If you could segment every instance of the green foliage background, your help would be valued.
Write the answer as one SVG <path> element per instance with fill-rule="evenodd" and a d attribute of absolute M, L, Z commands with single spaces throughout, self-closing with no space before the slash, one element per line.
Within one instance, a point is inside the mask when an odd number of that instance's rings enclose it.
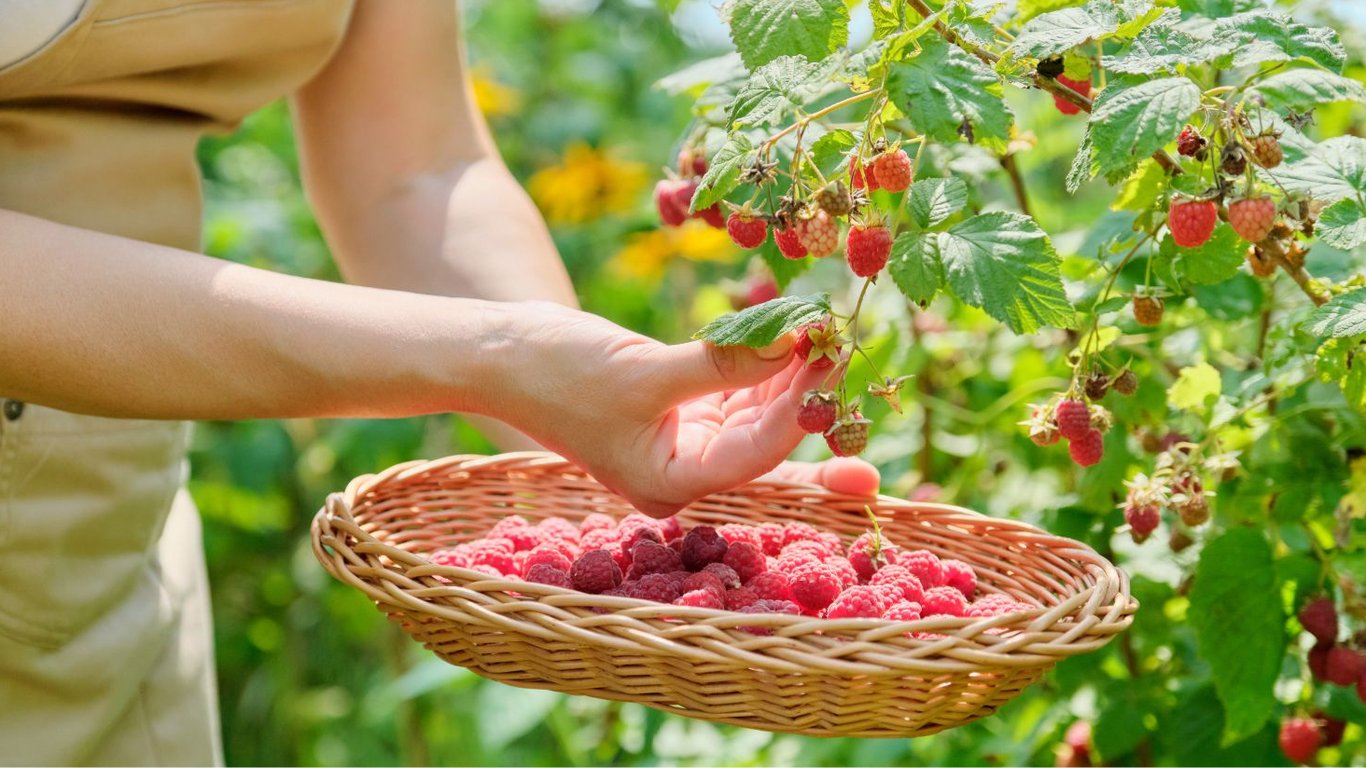
<path fill-rule="evenodd" d="M 387 623 L 362 596 L 326 577 L 308 547 L 308 523 L 326 495 L 360 474 L 414 458 L 494 450 L 459 418 L 264 422 L 200 425 L 193 457 L 192 491 L 204 515 L 213 589 L 224 736 L 230 764 L 443 764 L 482 765 L 695 764 L 776 765 L 1051 764 L 1063 731 L 1079 716 L 1094 721 L 1096 749 L 1108 763 L 1285 765 L 1276 745 L 1277 712 L 1241 741 L 1222 743 L 1227 716 L 1210 680 L 1221 649 L 1200 646 L 1187 612 L 1201 599 L 1238 605 L 1242 594 L 1187 595 L 1199 548 L 1173 556 L 1160 534 L 1142 548 L 1129 544 L 1116 503 L 1122 479 L 1149 460 L 1118 429 L 1109 436 L 1102 465 L 1077 473 L 1063 452 L 1037 450 L 1017 426 L 1025 405 L 1065 385 L 1064 332 L 1016 337 L 971 308 L 941 302 L 909 323 L 894 290 L 873 297 L 873 355 L 883 367 L 918 376 L 904 418 L 870 407 L 880 424 L 867 456 L 881 467 L 887 492 L 904 495 L 926 482 L 942 486 L 942 498 L 992 515 L 1019 518 L 1086 541 L 1130 570 L 1142 609 L 1131 632 L 1099 653 L 1069 660 L 994 717 L 937 736 L 916 740 L 823 740 L 712 726 L 634 706 L 500 686 L 438 661 Z M 556 162 L 566 145 L 581 141 L 653 167 L 670 164 L 691 103 L 651 87 L 656 80 L 723 47 L 694 18 L 713 12 L 702 3 L 685 3 L 676 10 L 645 2 L 512 2 L 466 3 L 467 34 L 474 59 L 495 79 L 520 93 L 521 108 L 492 122 L 509 167 L 521 178 Z M 1266 529 L 1276 548 L 1267 583 L 1288 606 L 1318 565 L 1309 555 L 1349 484 L 1348 458 L 1366 442 L 1361 414 L 1343 409 L 1335 386 L 1303 386 L 1279 408 L 1302 416 L 1250 450 L 1248 461 L 1258 472 L 1220 485 L 1215 507 L 1222 519 Z M 200 154 L 208 195 L 206 246 L 213 256 L 327 280 L 337 277 L 302 195 L 287 108 L 279 103 L 249 119 L 236 135 L 205 141 Z M 656 337 L 680 341 L 707 316 L 706 286 L 746 271 L 740 255 L 730 264 L 672 263 L 661 282 L 623 279 L 609 267 L 624 238 L 657 227 L 647 193 L 633 211 L 556 229 L 555 236 L 587 309 Z M 1036 217 L 1064 256 L 1064 278 L 1086 273 L 1087 253 L 1116 221 L 1103 181 L 1071 197 L 1063 184 L 1085 122 L 1057 115 L 1047 95 L 1010 89 L 1010 106 L 1038 143 L 1018 156 Z M 1200 322 L 1205 331 L 1174 335 L 1134 360 L 1143 385 L 1133 399 L 1107 401 L 1120 423 L 1159 423 L 1168 418 L 1169 358 L 1231 356 L 1261 333 L 1247 306 L 1287 306 L 1304 297 L 1269 294 L 1263 284 L 1243 275 L 1193 304 L 1168 308 L 1174 323 Z M 1345 747 L 1320 756 L 1361 765 L 1366 706 L 1339 690 L 1324 705 L 1352 722 Z M 963 159 L 942 158 L 945 172 L 966 177 L 977 201 L 1010 207 L 1009 186 Z M 1249 556 L 1269 558 L 1265 537 L 1220 542 L 1200 571 L 1238 570 Z M 1318 110 L 1319 131 L 1326 137 L 1363 128 L 1361 108 L 1340 104 Z M 1314 274 L 1341 278 L 1361 265 L 1352 255 L 1316 246 L 1308 264 Z M 1303 654 L 1289 640 L 1278 694 L 1283 702 L 1298 698 Z M 1339 25 L 1351 56 L 1348 73 L 1360 80 L 1359 31 Z M 1272 350 L 1302 345 L 1290 323 L 1269 329 Z M 820 263 L 804 280 L 820 284 L 839 267 Z M 819 459 L 824 448 L 807 443 L 800 455 Z M 1328 6 L 1302 2 L 1301 11 L 1329 14 Z M 1300 631 L 1286 609 L 1285 638 Z"/>

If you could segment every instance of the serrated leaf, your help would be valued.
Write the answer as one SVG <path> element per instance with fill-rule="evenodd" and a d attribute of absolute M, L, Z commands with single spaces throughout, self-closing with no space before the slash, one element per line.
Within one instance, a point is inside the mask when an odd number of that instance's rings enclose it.
<path fill-rule="evenodd" d="M 1041 14 L 1062 9 L 1068 7 L 1080 6 L 1085 4 L 1086 0 L 1018 0 L 1018 15 L 1021 22 L 1027 21 Z"/>
<path fill-rule="evenodd" d="M 1169 236 L 1165 237 L 1161 246 L 1161 257 L 1174 259 L 1176 273 L 1185 281 L 1197 285 L 1218 283 L 1233 277 L 1244 262 L 1246 247 L 1229 224 L 1219 221 L 1208 242 L 1193 248 L 1178 248 Z"/>
<path fill-rule="evenodd" d="M 1197 413 L 1204 413 L 1208 408 L 1210 403 L 1220 395 L 1222 387 L 1221 377 L 1217 369 L 1207 363 L 1201 363 L 1181 369 L 1177 379 L 1168 390 L 1168 402 L 1172 407 Z"/>
<path fill-rule="evenodd" d="M 1361 345 L 1356 339 L 1334 338 L 1321 345 L 1315 355 L 1316 369 L 1322 379 L 1337 384 L 1342 391 L 1349 407 L 1360 410 L 1366 407 L 1366 356 L 1361 355 Z"/>
<path fill-rule="evenodd" d="M 843 0 L 737 0 L 730 9 L 729 21 L 732 39 L 746 66 L 752 71 L 783 55 L 800 55 L 813 62 L 821 60 L 848 42 L 849 12 Z"/>
<path fill-rule="evenodd" d="M 943 266 L 940 260 L 934 235 L 919 233 L 902 233 L 894 242 L 889 262 L 888 269 L 896 286 L 908 300 L 920 304 L 930 301 L 943 286 L 944 282 Z"/>
<path fill-rule="evenodd" d="M 1309 333 L 1325 338 L 1339 338 L 1366 334 L 1366 287 L 1336 297 L 1314 311 L 1310 316 L 1306 326 Z"/>
<path fill-rule="evenodd" d="M 673 95 L 689 92 L 696 92 L 715 83 L 734 81 L 744 81 L 748 74 L 741 59 L 737 53 L 733 52 L 699 61 L 662 78 L 655 83 L 655 87 Z"/>
<path fill-rule="evenodd" d="M 1284 615 L 1276 589 L 1275 570 L 1270 547 L 1261 532 L 1247 528 L 1234 528 L 1204 546 L 1190 593 L 1189 620 L 1194 627 L 1202 658 L 1208 662 L 1217 693 L 1225 708 L 1224 746 L 1257 732 L 1276 709 L 1275 686 L 1285 649 Z"/>
<path fill-rule="evenodd" d="M 1343 250 L 1351 250 L 1366 241 L 1366 213 L 1357 199 L 1343 199 L 1329 206 L 1322 211 L 1317 222 L 1315 230 L 1319 240 L 1335 248 Z"/>
<path fill-rule="evenodd" d="M 1118 3 L 1113 0 L 1090 0 L 1084 6 L 1053 11 L 1037 16 L 1026 23 L 1008 50 L 1012 54 L 1019 57 L 1040 58 L 1061 54 L 1089 41 L 1103 39 L 1117 32 L 1121 26 L 1127 26 L 1126 33 L 1136 35 L 1141 27 L 1156 17 L 1151 0 L 1126 0 Z"/>
<path fill-rule="evenodd" d="M 1070 327 L 1075 316 L 1061 281 L 1057 254 L 1047 236 L 1031 218 L 1018 213 L 997 211 L 977 215 L 956 224 L 938 236 L 938 249 L 948 284 L 959 298 L 1005 324 L 1017 333 L 1032 333 L 1043 326 Z"/>
<path fill-rule="evenodd" d="M 891 67 L 887 79 L 888 96 L 892 103 L 905 114 L 912 127 L 936 140 L 950 142 L 958 140 L 960 128 L 965 121 L 970 125 L 976 142 L 993 149 L 1004 149 L 1014 117 L 1004 102 L 1002 84 L 993 70 L 975 57 L 937 37 L 924 38 L 920 55 Z"/>
<path fill-rule="evenodd" d="M 963 208 L 967 202 L 967 188 L 962 179 L 955 177 L 949 178 L 929 178 L 916 181 L 909 190 L 908 208 L 913 218 L 921 229 L 927 229 L 942 222 Z"/>
<path fill-rule="evenodd" d="M 1174 138 L 1200 104 L 1201 91 L 1198 85 L 1186 77 L 1171 77 L 1147 81 L 1126 88 L 1115 82 L 1103 90 L 1096 101 L 1089 122 L 1092 140 L 1101 171 L 1107 173 L 1120 172 L 1132 167 L 1137 161 L 1152 154 Z"/>
<path fill-rule="evenodd" d="M 755 70 L 737 92 L 728 112 L 728 117 L 733 128 L 758 126 L 775 123 L 788 111 L 815 95 L 821 84 L 814 82 L 821 73 L 821 68 L 801 56 L 781 56 Z"/>
<path fill-rule="evenodd" d="M 1149 26 L 1118 54 L 1103 57 L 1104 67 L 1111 72 L 1120 74 L 1147 75 L 1205 62 L 1217 56 L 1232 52 L 1232 43 L 1195 36 L 1179 26 L 1181 12 L 1171 8 Z"/>
<path fill-rule="evenodd" d="M 1152 206 L 1165 187 L 1166 174 L 1153 159 L 1149 158 L 1140 162 L 1136 169 L 1124 183 L 1111 206 L 1111 210 L 1124 210 L 1143 211 Z"/>
<path fill-rule="evenodd" d="M 784 296 L 713 320 L 696 333 L 692 338 L 706 341 L 719 346 L 731 346 L 738 345 L 759 348 L 770 345 L 783 334 L 796 328 L 819 320 L 830 313 L 829 294 L 813 294 L 802 296 Z"/>
<path fill-rule="evenodd" d="M 708 169 L 700 181 L 691 203 L 690 211 L 703 210 L 717 203 L 738 186 L 740 174 L 748 162 L 752 147 L 748 138 L 743 134 L 732 134 L 709 162 Z"/>
<path fill-rule="evenodd" d="M 850 131 L 843 129 L 836 129 L 823 135 L 810 145 L 809 153 L 813 161 L 823 174 L 828 178 L 839 168 L 856 144 L 856 139 Z"/>
<path fill-rule="evenodd" d="M 1337 33 L 1326 27 L 1309 27 L 1284 14 L 1267 10 L 1258 10 L 1217 19 L 1211 39 L 1229 42 L 1231 52 L 1215 61 L 1218 66 L 1237 68 L 1265 63 L 1303 59 L 1335 72 L 1340 72 L 1345 61 L 1345 51 L 1338 39 Z"/>
<path fill-rule="evenodd" d="M 1281 110 L 1288 109 L 1302 110 L 1309 107 L 1340 101 L 1366 101 L 1366 89 L 1356 80 L 1319 69 L 1301 68 L 1273 75 L 1259 82 L 1250 90 L 1264 98 L 1268 107 Z"/>
<path fill-rule="evenodd" d="M 873 24 L 873 36 L 878 39 L 886 37 L 901 27 L 903 3 L 898 0 L 869 0 L 868 5 Z"/>
<path fill-rule="evenodd" d="M 1069 194 L 1075 195 L 1083 183 L 1094 177 L 1098 169 L 1094 157 L 1094 150 L 1090 128 L 1088 127 L 1079 145 L 1065 180 L 1066 188 Z"/>
<path fill-rule="evenodd" d="M 1324 202 L 1332 202 L 1350 197 L 1355 197 L 1366 190 L 1366 139 L 1354 136 L 1338 136 L 1320 143 L 1309 155 L 1297 162 L 1286 164 L 1275 170 L 1275 178 L 1287 191 L 1304 193 Z"/>

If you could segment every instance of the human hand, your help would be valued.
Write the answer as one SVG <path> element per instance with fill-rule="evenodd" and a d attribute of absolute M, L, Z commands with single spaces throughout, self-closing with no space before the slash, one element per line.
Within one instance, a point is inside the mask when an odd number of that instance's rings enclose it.
<path fill-rule="evenodd" d="M 795 422 L 802 394 L 820 383 L 825 371 L 810 369 L 791 355 L 792 335 L 784 336 L 768 348 L 718 347 L 698 342 L 669 346 L 629 331 L 593 315 L 548 303 L 509 304 L 512 327 L 506 331 L 504 375 L 497 378 L 497 388 L 487 395 L 487 412 L 527 432 L 548 448 L 566 456 L 648 515 L 665 517 L 707 494 L 735 487 L 778 467 L 804 435 Z M 810 478 L 809 472 L 796 465 L 783 471 Z M 847 477 L 848 470 L 833 469 L 833 478 Z M 861 488 L 868 488 L 866 471 L 862 472 Z"/>
<path fill-rule="evenodd" d="M 875 496 L 880 488 L 880 474 L 877 468 L 865 460 L 855 457 L 835 457 L 818 462 L 785 461 L 760 479 L 767 480 L 820 485 L 834 492 L 857 496 Z"/>

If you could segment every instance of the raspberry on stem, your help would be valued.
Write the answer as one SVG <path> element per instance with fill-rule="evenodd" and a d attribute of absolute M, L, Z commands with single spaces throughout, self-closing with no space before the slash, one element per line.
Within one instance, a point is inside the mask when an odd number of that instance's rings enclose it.
<path fill-rule="evenodd" d="M 870 170 L 875 177 L 879 187 L 893 193 L 902 192 L 910 186 L 913 174 L 912 161 L 905 151 L 900 148 L 879 154 L 871 163 Z"/>
<path fill-rule="evenodd" d="M 797 230 L 792 224 L 782 229 L 774 229 L 774 240 L 781 254 L 787 259 L 794 260 L 803 258 L 808 255 L 806 246 L 802 242 Z"/>
<path fill-rule="evenodd" d="M 1176 244 L 1181 247 L 1197 247 L 1209 241 L 1218 218 L 1217 208 L 1213 200 L 1181 200 L 1170 203 L 1168 218 L 1168 227 Z"/>
<path fill-rule="evenodd" d="M 766 221 L 746 209 L 741 209 L 731 213 L 724 224 L 730 238 L 740 247 L 750 249 L 759 247 L 767 238 L 768 226 Z"/>
<path fill-rule="evenodd" d="M 833 427 L 837 417 L 838 407 L 838 399 L 834 392 L 811 390 L 804 394 L 801 406 L 798 411 L 797 420 L 799 427 L 805 432 L 811 434 L 824 433 Z"/>
<path fill-rule="evenodd" d="M 869 224 L 856 224 L 850 227 L 846 237 L 846 258 L 851 270 L 856 276 L 865 278 L 878 274 L 888 262 L 893 242 L 892 235 L 885 225 L 877 222 Z"/>
<path fill-rule="evenodd" d="M 1266 238 L 1275 224 L 1276 216 L 1276 204 L 1270 197 L 1251 197 L 1236 201 L 1228 206 L 1228 221 L 1238 235 L 1249 242 L 1256 243 Z"/>

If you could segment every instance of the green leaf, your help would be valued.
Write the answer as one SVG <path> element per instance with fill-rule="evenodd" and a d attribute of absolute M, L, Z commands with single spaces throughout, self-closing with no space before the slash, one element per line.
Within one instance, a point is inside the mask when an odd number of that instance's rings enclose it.
<path fill-rule="evenodd" d="M 700 93 L 702 89 L 715 83 L 734 81 L 743 82 L 748 74 L 738 54 L 733 52 L 702 60 L 662 78 L 655 83 L 655 87 L 673 95 L 685 93 Z"/>
<path fill-rule="evenodd" d="M 959 298 L 1005 324 L 1017 333 L 1032 333 L 1043 326 L 1070 327 L 1075 313 L 1067 299 L 1059 271 L 1059 259 L 1048 237 L 1031 218 L 1017 213 L 996 211 L 977 215 L 956 224 L 938 236 L 938 248 L 948 283 Z"/>
<path fill-rule="evenodd" d="M 1366 101 L 1366 89 L 1356 80 L 1319 69 L 1301 68 L 1270 76 L 1256 84 L 1250 91 L 1263 97 L 1268 107 L 1281 110 L 1288 109 L 1302 110 L 1309 107 L 1340 101 Z"/>
<path fill-rule="evenodd" d="M 780 289 L 785 290 L 792 280 L 809 269 L 814 259 L 810 258 L 789 259 L 782 255 L 770 238 L 761 248 L 760 255 L 772 273 Z"/>
<path fill-rule="evenodd" d="M 1349 407 L 1357 410 L 1366 409 L 1366 359 L 1360 352 L 1361 345 L 1358 341 L 1344 338 L 1334 338 L 1321 345 L 1315 354 L 1317 371 L 1322 379 L 1336 383 L 1342 391 Z"/>
<path fill-rule="evenodd" d="M 997 75 L 982 61 L 937 37 L 924 39 L 922 52 L 913 59 L 891 66 L 887 82 L 889 99 L 906 115 L 913 128 L 939 141 L 951 142 L 958 140 L 960 127 L 965 121 L 971 126 L 976 142 L 993 149 L 1003 149 L 1014 118 L 1003 100 L 1003 87 Z"/>
<path fill-rule="evenodd" d="M 843 129 L 836 129 L 823 135 L 810 145 L 809 153 L 812 159 L 821 172 L 828 178 L 842 165 L 848 154 L 854 147 L 856 143 L 856 139 L 850 131 Z"/>
<path fill-rule="evenodd" d="M 1180 26 L 1180 12 L 1171 8 L 1148 27 L 1117 55 L 1103 57 L 1104 67 L 1111 72 L 1121 74 L 1146 75 L 1175 70 L 1179 67 L 1203 63 L 1217 56 L 1229 53 L 1233 47 L 1229 43 L 1194 36 Z"/>
<path fill-rule="evenodd" d="M 1350 250 L 1366 241 L 1366 213 L 1357 199 L 1343 199 L 1329 206 L 1322 211 L 1318 220 L 1315 231 L 1321 241 L 1335 248 Z"/>
<path fill-rule="evenodd" d="M 1021 22 L 1027 21 L 1041 14 L 1069 7 L 1084 5 L 1087 0 L 1018 0 L 1018 15 Z"/>
<path fill-rule="evenodd" d="M 796 328 L 821 319 L 830 313 L 829 294 L 813 294 L 804 296 L 785 296 L 712 320 L 692 337 L 720 346 L 740 345 L 759 348 L 770 345 L 783 334 Z"/>
<path fill-rule="evenodd" d="M 950 178 L 927 178 L 914 182 L 909 191 L 908 207 L 913 218 L 921 229 L 927 229 L 942 222 L 963 208 L 967 202 L 967 187 L 963 180 L 956 177 Z"/>
<path fill-rule="evenodd" d="M 756 69 L 748 80 L 738 91 L 729 109 L 728 117 L 733 128 L 759 126 L 776 123 L 788 111 L 815 95 L 818 85 L 812 82 L 822 69 L 801 56 L 782 56 Z"/>
<path fill-rule="evenodd" d="M 902 12 L 903 4 L 900 0 L 869 0 L 868 6 L 873 23 L 873 36 L 877 39 L 885 38 L 900 28 L 903 20 Z"/>
<path fill-rule="evenodd" d="M 1360 288 L 1336 297 L 1314 311 L 1307 321 L 1307 331 L 1322 338 L 1339 338 L 1366 334 L 1366 288 Z"/>
<path fill-rule="evenodd" d="M 1259 531 L 1236 527 L 1205 545 L 1190 593 L 1189 619 L 1194 628 L 1202 659 L 1209 663 L 1216 690 L 1224 705 L 1226 720 L 1222 743 L 1226 746 L 1257 732 L 1276 709 L 1275 686 L 1285 649 L 1284 615 L 1276 588 L 1275 568 L 1267 541 Z"/>
<path fill-rule="evenodd" d="M 1230 225 L 1221 221 L 1217 225 L 1211 237 L 1206 243 L 1194 248 L 1177 248 L 1169 235 L 1164 238 L 1161 247 L 1161 257 L 1174 259 L 1177 272 L 1184 280 L 1197 285 L 1218 283 L 1233 277 L 1244 262 L 1245 246 Z"/>
<path fill-rule="evenodd" d="M 1302 192 L 1324 202 L 1333 202 L 1349 197 L 1356 197 L 1366 189 L 1366 139 L 1354 136 L 1344 135 L 1323 141 L 1308 156 L 1297 162 L 1286 164 L 1276 170 L 1275 177 L 1286 190 L 1292 192 Z"/>
<path fill-rule="evenodd" d="M 1131 167 L 1139 160 L 1150 155 L 1175 138 L 1200 103 L 1201 91 L 1198 85 L 1186 77 L 1171 77 L 1143 82 L 1129 87 L 1114 83 L 1105 88 L 1097 99 L 1089 123 L 1092 139 L 1100 169 L 1107 173 L 1122 171 Z"/>
<path fill-rule="evenodd" d="M 695 211 L 705 209 L 718 202 L 738 186 L 740 174 L 748 162 L 752 147 L 748 138 L 743 134 L 734 134 L 728 138 L 726 142 L 711 160 L 707 171 L 702 178 L 692 200 L 690 210 Z"/>
<path fill-rule="evenodd" d="M 1127 0 L 1117 3 L 1113 0 L 1091 0 L 1082 7 L 1064 9 L 1042 14 L 1026 23 L 1008 50 L 1016 57 L 1041 58 L 1061 54 L 1089 41 L 1103 39 L 1117 32 L 1122 25 L 1130 25 L 1129 34 L 1137 34 L 1142 25 L 1156 18 L 1151 0 Z"/>
<path fill-rule="evenodd" d="M 1265 63 L 1302 59 L 1339 73 L 1345 61 L 1345 51 L 1338 39 L 1337 33 L 1326 27 L 1308 27 L 1283 14 L 1267 10 L 1258 10 L 1216 20 L 1212 36 L 1213 40 L 1226 41 L 1232 52 L 1216 60 L 1216 66 L 1237 68 Z"/>
<path fill-rule="evenodd" d="M 1079 145 L 1065 180 L 1067 190 L 1069 194 L 1075 195 L 1082 185 L 1096 174 L 1098 167 L 1094 157 L 1094 150 L 1091 131 L 1088 126 Z"/>
<path fill-rule="evenodd" d="M 936 237 L 931 234 L 906 232 L 898 236 L 893 245 L 888 269 L 896 286 L 907 299 L 918 304 L 923 304 L 931 300 L 944 284 L 943 268 L 936 246 Z"/>
<path fill-rule="evenodd" d="M 1222 388 L 1221 377 L 1217 369 L 1204 362 L 1195 365 L 1182 368 L 1177 379 L 1168 390 L 1168 402 L 1172 407 L 1197 413 L 1203 413 L 1220 393 Z"/>
<path fill-rule="evenodd" d="M 781 56 L 795 54 L 814 62 L 823 59 L 848 42 L 849 12 L 843 0 L 736 0 L 730 12 L 731 37 L 746 66 L 752 71 Z"/>
<path fill-rule="evenodd" d="M 1144 211 L 1151 207 L 1165 187 L 1166 174 L 1152 158 L 1141 160 L 1136 169 L 1126 180 L 1111 206 L 1111 210 L 1123 210 Z"/>

